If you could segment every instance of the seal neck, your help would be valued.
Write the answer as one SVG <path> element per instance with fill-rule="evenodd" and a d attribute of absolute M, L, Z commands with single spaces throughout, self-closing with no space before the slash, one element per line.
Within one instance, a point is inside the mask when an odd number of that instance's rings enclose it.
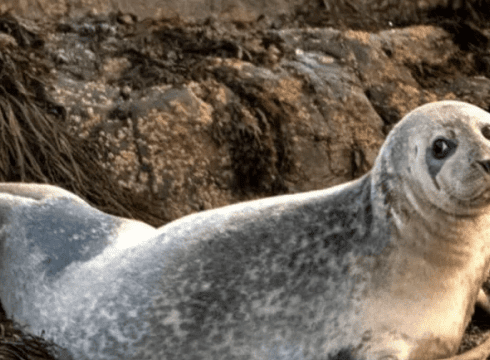
<path fill-rule="evenodd" d="M 387 218 L 388 224 L 395 236 L 391 236 L 394 248 L 398 248 L 402 252 L 413 255 L 417 255 L 436 266 L 452 266 L 460 268 L 471 262 L 474 267 L 473 260 L 478 258 L 482 263 L 486 258 L 490 258 L 490 247 L 485 239 L 490 239 L 490 214 L 482 213 L 475 215 L 463 215 L 446 212 L 433 204 L 426 198 L 420 189 L 414 188 L 414 184 L 400 174 L 390 171 L 379 162 L 381 172 L 374 171 L 371 190 L 375 214 L 377 218 Z M 383 172 L 383 177 L 375 175 Z"/>

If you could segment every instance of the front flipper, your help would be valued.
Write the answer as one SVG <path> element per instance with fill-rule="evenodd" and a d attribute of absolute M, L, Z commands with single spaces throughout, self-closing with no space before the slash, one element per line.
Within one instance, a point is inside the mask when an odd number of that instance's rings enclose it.
<path fill-rule="evenodd" d="M 484 289 L 480 289 L 476 302 L 476 306 L 480 307 L 483 310 L 489 315 L 490 315 L 490 302 L 486 294 L 483 290 Z"/>
<path fill-rule="evenodd" d="M 476 347 L 464 353 L 448 358 L 442 359 L 445 360 L 483 360 L 487 359 L 490 355 L 490 337 L 483 342 L 483 343 Z"/>
<path fill-rule="evenodd" d="M 490 355 L 490 337 L 483 342 L 483 343 L 476 347 L 461 354 L 448 358 L 443 360 L 483 360 L 487 359 Z M 476 305 L 484 311 L 490 316 L 490 302 L 485 292 L 480 288 L 477 298 Z"/>

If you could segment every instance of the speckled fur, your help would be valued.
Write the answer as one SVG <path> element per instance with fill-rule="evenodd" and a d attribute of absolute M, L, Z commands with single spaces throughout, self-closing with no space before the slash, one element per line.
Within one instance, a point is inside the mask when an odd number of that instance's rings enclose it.
<path fill-rule="evenodd" d="M 29 184 L 0 184 L 0 298 L 8 315 L 68 350 L 72 359 L 233 360 L 321 360 L 350 357 L 358 359 L 436 359 L 454 354 L 468 322 L 490 260 L 488 209 L 490 194 L 490 179 L 473 162 L 490 158 L 490 145 L 478 132 L 482 124 L 490 123 L 490 115 L 475 107 L 455 102 L 442 102 L 417 109 L 401 122 L 387 139 L 372 171 L 358 180 L 329 189 L 248 202 L 191 215 L 156 230 L 136 221 L 117 218 L 97 211 L 73 195 L 51 187 L 51 196 L 37 196 L 44 187 L 29 190 Z M 430 143 L 440 133 L 455 141 L 454 154 L 440 162 L 430 158 Z"/>

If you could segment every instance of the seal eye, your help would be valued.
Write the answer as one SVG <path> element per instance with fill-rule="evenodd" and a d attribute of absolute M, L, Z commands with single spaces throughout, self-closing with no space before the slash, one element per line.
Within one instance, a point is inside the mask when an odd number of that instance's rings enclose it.
<path fill-rule="evenodd" d="M 447 140 L 445 139 L 439 139 L 435 140 L 432 146 L 432 148 L 433 156 L 437 159 L 442 159 L 446 157 L 450 152 L 451 148 Z"/>
<path fill-rule="evenodd" d="M 485 125 L 481 130 L 482 134 L 486 139 L 490 140 L 490 125 Z"/>

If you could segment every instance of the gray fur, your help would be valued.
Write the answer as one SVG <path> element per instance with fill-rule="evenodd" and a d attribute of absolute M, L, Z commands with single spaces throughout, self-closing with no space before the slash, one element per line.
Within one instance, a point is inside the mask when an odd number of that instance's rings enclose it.
<path fill-rule="evenodd" d="M 24 207 L 18 219 L 18 228 L 25 232 L 25 237 L 31 240 L 25 249 L 27 253 L 39 253 L 46 254 L 46 258 L 41 262 L 38 272 L 45 273 L 48 280 L 63 272 L 69 264 L 76 262 L 86 262 L 101 254 L 106 246 L 105 240 L 110 237 L 111 231 L 118 227 L 120 222 L 106 214 L 95 211 L 91 208 L 82 206 L 69 207 L 70 199 L 61 199 L 54 203 L 44 204 L 34 207 Z"/>
<path fill-rule="evenodd" d="M 99 212 L 69 193 L 28 184 L 0 184 L 0 298 L 8 316 L 65 348 L 73 359 L 232 360 L 323 360 L 328 358 L 385 359 L 439 358 L 455 354 L 490 263 L 490 250 L 485 241 L 490 235 L 487 212 L 490 201 L 490 182 L 477 163 L 490 159 L 490 147 L 475 129 L 490 124 L 490 115 L 479 109 L 458 102 L 443 102 L 416 109 L 392 131 L 382 148 L 372 171 L 358 180 L 329 189 L 248 202 L 186 216 L 159 229 Z M 459 142 L 452 155 L 439 162 L 416 150 L 428 149 L 435 137 L 444 135 Z"/>

